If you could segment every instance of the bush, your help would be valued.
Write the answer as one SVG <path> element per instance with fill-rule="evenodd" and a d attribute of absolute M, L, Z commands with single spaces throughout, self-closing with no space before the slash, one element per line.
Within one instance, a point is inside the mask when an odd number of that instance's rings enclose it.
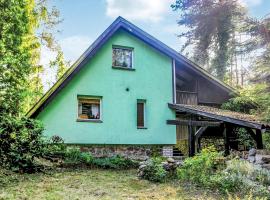
<path fill-rule="evenodd" d="M 59 136 L 55 135 L 51 137 L 47 143 L 46 148 L 44 153 L 44 157 L 51 160 L 54 158 L 64 158 L 67 150 L 67 146 L 68 145 L 64 144 L 64 140 Z"/>
<path fill-rule="evenodd" d="M 85 164 L 90 165 L 92 164 L 94 159 L 90 153 L 82 152 L 81 152 L 79 148 L 73 147 L 69 147 L 71 148 L 68 148 L 65 154 L 65 161 L 66 163 L 81 164 Z"/>
<path fill-rule="evenodd" d="M 181 180 L 189 181 L 195 184 L 197 184 L 203 187 L 218 189 L 220 191 L 225 193 L 230 192 L 237 192 L 243 195 L 250 192 L 257 197 L 263 197 L 270 198 L 270 193 L 268 187 L 270 184 L 270 173 L 269 171 L 258 166 L 252 164 L 247 161 L 235 159 L 228 161 L 225 166 L 224 162 L 224 158 L 218 153 L 212 149 L 204 149 L 201 153 L 191 158 L 186 159 L 182 167 L 178 169 L 178 178 Z"/>
<path fill-rule="evenodd" d="M 133 168 L 137 167 L 138 163 L 127 158 L 121 157 L 123 156 L 116 155 L 116 156 L 105 158 L 95 158 L 93 161 L 93 165 L 97 167 L 99 167 L 105 169 L 126 169 Z"/>
<path fill-rule="evenodd" d="M 139 174 L 140 177 L 147 180 L 154 182 L 164 182 L 167 180 L 169 173 L 164 168 L 162 164 L 163 159 L 156 157 L 158 158 L 152 158 L 145 162 L 145 164 L 141 170 L 141 174 Z"/>
<path fill-rule="evenodd" d="M 44 138 L 42 136 L 43 126 L 39 121 L 23 117 L 21 118 L 15 118 L 8 115 L 2 115 L 0 118 L 0 166 L 10 169 L 14 171 L 27 172 L 33 172 L 38 169 L 35 163 L 35 158 L 43 156 L 44 150 L 46 146 Z"/>
<path fill-rule="evenodd" d="M 90 153 L 86 152 L 81 152 L 79 148 L 77 147 L 68 147 L 66 151 L 64 159 L 65 164 L 82 164 L 91 165 L 89 166 L 105 169 L 128 169 L 137 167 L 138 163 L 137 162 L 124 157 L 119 155 L 114 156 L 110 157 L 98 158 L 94 158 Z"/>
<path fill-rule="evenodd" d="M 259 196 L 268 196 L 270 199 L 270 192 L 268 191 L 268 187 L 270 184 L 270 173 L 268 170 L 264 169 L 259 166 L 254 165 L 248 162 L 249 161 L 241 160 L 234 159 L 230 161 L 229 161 L 227 165 L 227 167 L 222 173 L 223 180 L 219 182 L 223 189 L 225 189 L 229 191 L 235 191 L 240 190 L 244 193 L 249 192 L 247 191 L 252 191 L 254 195 Z M 223 181 L 226 177 L 234 187 L 234 188 L 228 187 L 230 188 L 226 188 Z"/>
<path fill-rule="evenodd" d="M 179 179 L 181 180 L 193 182 L 193 183 L 209 187 L 211 184 L 209 181 L 211 176 L 215 174 L 217 170 L 224 168 L 224 157 L 215 150 L 214 147 L 209 147 L 207 148 L 202 150 L 202 152 L 198 154 L 193 157 L 185 159 L 185 160 L 182 167 L 178 169 L 177 174 Z"/>
<path fill-rule="evenodd" d="M 263 140 L 264 148 L 270 151 L 270 135 L 269 130 L 267 133 L 266 131 L 263 135 Z"/>

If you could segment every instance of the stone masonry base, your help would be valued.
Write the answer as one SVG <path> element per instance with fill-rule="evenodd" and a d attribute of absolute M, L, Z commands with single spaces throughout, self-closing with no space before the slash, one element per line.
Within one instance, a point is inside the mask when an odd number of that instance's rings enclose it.
<path fill-rule="evenodd" d="M 109 157 L 117 155 L 120 155 L 131 159 L 138 160 L 145 160 L 152 156 L 159 156 L 172 157 L 173 153 L 173 147 L 171 146 L 155 145 L 89 145 L 85 146 L 80 146 L 80 150 L 83 152 L 87 152 L 91 153 L 94 157 Z"/>

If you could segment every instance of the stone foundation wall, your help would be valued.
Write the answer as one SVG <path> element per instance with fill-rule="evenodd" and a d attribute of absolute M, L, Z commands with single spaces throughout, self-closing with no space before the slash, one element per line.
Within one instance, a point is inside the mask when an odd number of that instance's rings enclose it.
<path fill-rule="evenodd" d="M 94 157 L 111 157 L 116 155 L 120 155 L 131 159 L 138 160 L 145 160 L 152 156 L 162 156 L 163 154 L 163 146 L 153 145 L 146 145 L 148 146 L 140 145 L 94 145 L 88 146 L 80 146 L 80 150 L 83 152 L 87 152 L 91 153 Z"/>
<path fill-rule="evenodd" d="M 162 152 L 162 156 L 167 157 L 173 157 L 173 146 L 163 146 Z"/>

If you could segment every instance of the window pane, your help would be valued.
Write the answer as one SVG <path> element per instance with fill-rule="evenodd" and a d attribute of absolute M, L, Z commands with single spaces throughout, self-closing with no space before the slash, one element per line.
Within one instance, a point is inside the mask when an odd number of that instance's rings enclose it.
<path fill-rule="evenodd" d="M 85 98 L 87 99 L 78 99 L 78 117 L 81 119 L 100 119 L 100 99 L 89 99 Z"/>
<path fill-rule="evenodd" d="M 113 66 L 124 67 L 128 68 L 132 68 L 132 51 L 131 49 L 117 48 L 113 48 Z"/>
<path fill-rule="evenodd" d="M 140 127 L 144 127 L 144 103 L 142 102 L 137 102 L 137 126 Z"/>

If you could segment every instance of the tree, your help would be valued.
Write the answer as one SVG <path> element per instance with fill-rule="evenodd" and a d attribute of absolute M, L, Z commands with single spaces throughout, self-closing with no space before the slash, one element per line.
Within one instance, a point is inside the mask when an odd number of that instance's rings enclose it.
<path fill-rule="evenodd" d="M 55 76 L 56 81 L 61 78 L 66 71 L 69 67 L 70 66 L 70 62 L 65 61 L 63 53 L 60 47 L 59 47 L 57 51 L 57 55 L 55 59 L 56 60 L 51 61 L 50 63 L 50 67 L 52 68 L 56 68 L 56 78 Z"/>
<path fill-rule="evenodd" d="M 25 1 L 19 0 L 9 0 L 11 1 L 0 0 L 0 70 L 0 110 L 1 114 L 8 113 L 12 115 L 18 115 L 22 109 L 22 104 L 27 87 L 27 79 L 29 74 L 31 70 L 31 55 L 29 49 L 29 45 L 27 45 L 28 36 L 31 30 L 30 20 L 29 13 L 31 8 L 31 4 L 26 3 Z"/>
<path fill-rule="evenodd" d="M 43 90 L 43 86 L 41 78 L 44 71 L 44 66 L 40 65 L 40 58 L 41 48 L 45 47 L 51 51 L 58 52 L 60 48 L 56 41 L 54 36 L 58 31 L 56 28 L 58 24 L 62 21 L 60 18 L 59 10 L 54 7 L 49 8 L 48 4 L 48 0 L 31 0 L 31 4 L 32 4 L 30 12 L 30 17 L 31 21 L 29 22 L 32 28 L 28 36 L 29 38 L 28 42 L 31 47 L 31 71 L 28 78 L 28 90 L 26 94 L 25 99 L 24 112 L 27 112 L 33 104 L 37 102 L 38 99 L 42 96 L 44 92 Z"/>
<path fill-rule="evenodd" d="M 171 5 L 174 11 L 180 11 L 180 19 L 177 24 L 188 27 L 189 30 L 179 35 L 179 37 L 185 37 L 188 39 L 182 48 L 182 52 L 186 48 L 193 45 L 194 47 L 194 52 L 191 58 L 193 61 L 206 68 L 210 72 L 216 75 L 219 79 L 224 80 L 229 62 L 232 55 L 235 51 L 234 35 L 240 23 L 245 15 L 245 9 L 239 4 L 238 0 L 176 0 L 175 4 Z"/>
<path fill-rule="evenodd" d="M 254 76 L 252 77 L 252 81 L 256 82 L 257 83 L 266 83 L 268 86 L 268 92 L 270 89 L 270 17 L 269 15 L 262 20 L 258 20 L 253 18 L 248 18 L 246 24 L 247 24 L 245 32 L 246 31 L 251 36 L 249 40 L 246 41 L 245 46 L 245 52 L 249 53 L 250 52 L 255 51 L 260 52 L 256 58 L 253 67 Z"/>
<path fill-rule="evenodd" d="M 12 115 L 17 116 L 27 111 L 30 107 L 43 93 L 43 88 L 41 80 L 41 74 L 43 71 L 43 66 L 39 65 L 41 46 L 44 45 L 54 51 L 59 49 L 57 44 L 54 39 L 55 26 L 60 22 L 59 17 L 59 11 L 55 8 L 48 9 L 47 0 L 0 0 L 0 84 L 0 110 L 1 114 L 6 113 Z"/>

